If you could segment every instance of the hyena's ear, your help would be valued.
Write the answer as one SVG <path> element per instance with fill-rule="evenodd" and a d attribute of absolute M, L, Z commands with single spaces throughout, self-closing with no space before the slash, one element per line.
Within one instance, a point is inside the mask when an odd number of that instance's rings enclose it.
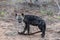
<path fill-rule="evenodd" d="M 24 16 L 24 13 L 21 13 L 22 16 Z"/>
<path fill-rule="evenodd" d="M 15 18 L 17 15 L 17 13 L 15 13 Z"/>
<path fill-rule="evenodd" d="M 16 18 L 17 14 L 17 10 L 14 10 L 15 16 Z"/>

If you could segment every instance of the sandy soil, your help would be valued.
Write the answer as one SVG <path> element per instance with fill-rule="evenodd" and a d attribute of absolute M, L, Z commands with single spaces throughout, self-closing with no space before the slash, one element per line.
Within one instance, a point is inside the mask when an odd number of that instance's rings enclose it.
<path fill-rule="evenodd" d="M 0 40 L 60 40 L 60 26 L 59 28 L 60 24 L 60 23 L 56 23 L 51 25 L 47 25 L 47 28 L 45 38 L 41 38 L 41 34 L 40 36 L 41 33 L 38 33 L 34 35 L 29 35 L 31 36 L 27 35 L 29 36 L 24 35 L 20 35 L 19 36 L 18 31 L 21 31 L 21 27 L 20 23 L 18 27 L 18 24 L 13 22 L 9 22 L 3 21 L 1 19 L 0 24 Z M 23 27 L 22 26 L 22 28 L 23 28 Z M 33 26 L 33 28 L 34 28 L 34 27 Z"/>

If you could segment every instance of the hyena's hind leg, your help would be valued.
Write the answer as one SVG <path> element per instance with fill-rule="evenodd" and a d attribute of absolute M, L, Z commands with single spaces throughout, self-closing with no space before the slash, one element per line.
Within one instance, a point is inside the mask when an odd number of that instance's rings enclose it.
<path fill-rule="evenodd" d="M 38 27 L 41 31 L 42 32 L 41 37 L 44 37 L 45 35 L 46 28 L 46 24 L 44 23 L 45 22 L 41 23 Z"/>

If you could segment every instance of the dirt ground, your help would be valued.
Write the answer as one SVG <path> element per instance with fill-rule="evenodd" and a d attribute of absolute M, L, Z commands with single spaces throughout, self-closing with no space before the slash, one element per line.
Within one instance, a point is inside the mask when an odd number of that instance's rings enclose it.
<path fill-rule="evenodd" d="M 46 29 L 47 27 L 46 32 L 45 38 L 41 38 L 41 33 L 38 33 L 34 35 L 29 35 L 31 36 L 27 35 L 20 35 L 19 36 L 18 31 L 20 32 L 23 31 L 24 27 L 24 24 L 22 23 L 18 23 L 16 19 L 14 18 L 16 17 L 9 16 L 11 17 L 8 16 L 7 18 L 3 17 L 5 18 L 0 18 L 0 40 L 60 40 L 60 21 L 56 22 L 53 22 L 51 23 L 47 21 L 46 25 L 47 23 L 46 27 L 47 25 Z M 29 31 L 34 32 L 35 32 L 39 30 L 37 27 L 38 26 L 31 26 L 31 30 Z M 46 18 L 46 17 L 45 16 L 45 18 Z M 53 21 L 54 21 L 54 20 L 53 19 Z"/>
<path fill-rule="evenodd" d="M 30 35 L 30 36 L 29 35 L 27 36 L 26 35 L 20 35 L 18 34 L 18 29 L 20 29 L 21 30 L 21 27 L 20 27 L 21 25 L 19 25 L 19 27 L 14 25 L 18 25 L 18 24 L 15 23 L 12 23 L 12 22 L 0 21 L 0 40 L 60 40 L 60 27 L 59 26 L 60 26 L 60 23 L 57 23 L 53 25 L 47 25 L 46 35 L 45 35 L 45 38 L 41 38 L 41 35 L 40 35 L 41 33 L 38 33 L 34 35 Z M 20 28 L 19 27 L 20 27 Z M 34 27 L 33 28 L 34 28 Z"/>

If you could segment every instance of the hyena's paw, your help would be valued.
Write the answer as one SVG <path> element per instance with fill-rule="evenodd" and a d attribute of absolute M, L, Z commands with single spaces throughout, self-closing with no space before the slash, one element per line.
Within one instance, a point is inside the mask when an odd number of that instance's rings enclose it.
<path fill-rule="evenodd" d="M 24 32 L 18 32 L 18 34 L 22 34 L 23 36 Z"/>

